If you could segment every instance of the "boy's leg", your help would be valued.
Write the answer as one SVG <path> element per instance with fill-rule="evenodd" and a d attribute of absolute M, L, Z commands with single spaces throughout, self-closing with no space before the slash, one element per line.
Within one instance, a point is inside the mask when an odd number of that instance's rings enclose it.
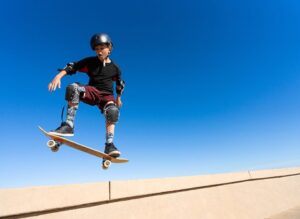
<path fill-rule="evenodd" d="M 115 124 L 110 123 L 106 122 L 106 143 L 113 143 L 114 137 L 115 128 Z"/>
<path fill-rule="evenodd" d="M 73 102 L 68 102 L 67 114 L 66 118 L 66 122 L 73 130 L 74 128 L 74 122 L 76 113 L 78 109 L 79 105 L 77 102 L 77 104 L 71 103 Z"/>
<path fill-rule="evenodd" d="M 51 131 L 52 134 L 54 134 L 62 136 L 73 136 L 74 134 L 74 121 L 76 113 L 78 109 L 79 103 L 81 97 L 84 96 L 85 91 L 85 87 L 80 85 L 76 83 L 73 83 L 66 88 L 66 93 L 65 98 L 68 102 L 67 114 L 65 122 L 62 122 L 61 126 L 56 129 L 55 131 Z"/>
<path fill-rule="evenodd" d="M 104 113 L 106 121 L 106 139 L 105 150 L 104 152 L 114 157 L 119 157 L 121 153 L 120 152 L 116 147 L 113 142 L 114 138 L 115 130 L 115 125 L 118 120 L 119 116 L 119 110 L 115 105 L 113 102 L 108 102 L 104 108 Z"/>
<path fill-rule="evenodd" d="M 104 153 L 105 153 L 113 157 L 118 157 L 122 154 L 121 153 L 118 149 L 114 144 L 113 142 L 114 134 L 115 124 L 106 124 L 106 140 Z"/>

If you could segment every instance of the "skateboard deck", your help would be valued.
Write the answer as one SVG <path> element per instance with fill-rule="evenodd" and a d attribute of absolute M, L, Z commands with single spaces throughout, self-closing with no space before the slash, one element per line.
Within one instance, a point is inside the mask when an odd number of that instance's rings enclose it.
<path fill-rule="evenodd" d="M 124 163 L 128 162 L 128 160 L 123 158 L 116 158 L 112 157 L 107 154 L 94 149 L 70 140 L 63 137 L 52 134 L 44 130 L 42 127 L 38 126 L 38 127 L 42 132 L 45 135 L 50 139 L 47 143 L 48 147 L 50 147 L 53 152 L 55 152 L 59 150 L 59 146 L 63 144 L 73 148 L 89 154 L 103 159 L 103 168 L 106 169 L 110 166 L 110 162 L 115 163 Z"/>

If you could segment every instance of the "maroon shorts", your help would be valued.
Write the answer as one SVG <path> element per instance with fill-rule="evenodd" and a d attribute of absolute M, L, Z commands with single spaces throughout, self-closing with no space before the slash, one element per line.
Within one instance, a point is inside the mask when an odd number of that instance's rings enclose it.
<path fill-rule="evenodd" d="M 98 107 L 101 111 L 103 113 L 104 106 L 105 106 L 107 102 L 111 101 L 115 101 L 113 94 L 104 91 L 100 91 L 96 88 L 92 86 L 84 86 L 85 90 L 85 94 L 83 99 L 82 97 L 80 100 L 85 103 L 93 106 L 97 105 Z"/>

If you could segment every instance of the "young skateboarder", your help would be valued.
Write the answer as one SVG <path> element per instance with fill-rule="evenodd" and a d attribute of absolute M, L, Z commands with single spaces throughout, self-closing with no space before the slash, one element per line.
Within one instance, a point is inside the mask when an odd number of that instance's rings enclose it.
<path fill-rule="evenodd" d="M 88 57 L 76 62 L 68 63 L 63 69 L 59 69 L 59 72 L 48 85 L 48 90 L 51 92 L 61 87 L 61 78 L 67 75 L 72 75 L 78 72 L 83 72 L 87 74 L 89 78 L 89 82 L 88 85 L 84 85 L 77 83 L 73 83 L 67 86 L 66 91 L 65 98 L 68 103 L 66 121 L 61 124 L 56 130 L 49 132 L 61 136 L 74 136 L 74 120 L 80 101 L 93 106 L 97 106 L 105 116 L 106 124 L 106 135 L 105 152 L 111 156 L 116 157 L 120 157 L 120 152 L 114 144 L 113 142 L 115 130 L 115 125 L 119 118 L 119 110 L 122 105 L 121 96 L 122 95 L 125 83 L 121 78 L 121 73 L 120 68 L 108 57 L 112 51 L 113 45 L 111 38 L 106 33 L 100 33 L 92 36 L 90 41 L 90 45 L 97 55 L 93 57 Z M 116 99 L 114 95 L 114 81 L 116 84 Z"/>

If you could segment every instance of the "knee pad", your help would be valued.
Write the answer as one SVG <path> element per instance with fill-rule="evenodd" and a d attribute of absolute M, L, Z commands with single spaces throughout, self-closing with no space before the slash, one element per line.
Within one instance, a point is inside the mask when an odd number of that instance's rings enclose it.
<path fill-rule="evenodd" d="M 108 123 L 112 123 L 113 124 L 118 122 L 120 114 L 119 109 L 116 105 L 112 103 L 113 104 L 108 104 L 104 109 L 104 113 L 106 120 Z"/>
<path fill-rule="evenodd" d="M 85 88 L 77 83 L 73 83 L 73 84 L 68 85 L 66 89 L 65 99 L 73 103 L 78 104 L 80 99 L 84 94 L 85 92 Z"/>

